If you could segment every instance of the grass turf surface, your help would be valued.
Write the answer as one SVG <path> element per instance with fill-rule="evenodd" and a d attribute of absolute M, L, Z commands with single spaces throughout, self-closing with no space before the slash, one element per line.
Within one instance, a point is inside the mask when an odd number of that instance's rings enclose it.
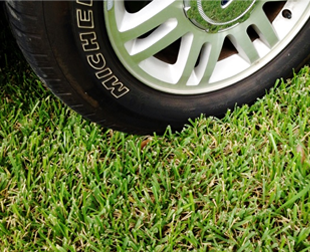
<path fill-rule="evenodd" d="M 9 251 L 220 251 L 310 251 L 310 169 L 309 165 L 310 105 L 310 69 L 306 66 L 291 80 L 285 82 L 279 81 L 276 88 L 252 106 L 244 106 L 226 114 L 223 119 L 201 118 L 187 125 L 181 133 L 173 134 L 167 129 L 165 136 L 150 136 L 147 141 L 140 137 L 104 129 L 86 121 L 66 107 L 44 88 L 25 62 L 8 33 L 1 32 L 0 113 L 0 251 Z"/>

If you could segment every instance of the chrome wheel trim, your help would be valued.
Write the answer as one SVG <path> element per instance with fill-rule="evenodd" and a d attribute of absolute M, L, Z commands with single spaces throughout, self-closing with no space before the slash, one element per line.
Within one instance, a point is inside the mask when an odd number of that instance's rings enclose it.
<path fill-rule="evenodd" d="M 123 0 L 106 0 L 104 9 L 106 25 L 110 42 L 120 61 L 129 72 L 144 84 L 163 92 L 182 95 L 201 94 L 215 91 L 229 86 L 248 77 L 270 62 L 275 57 L 291 42 L 307 21 L 310 15 L 310 1 L 286 1 L 282 9 L 271 23 L 263 10 L 263 4 L 275 1 L 257 1 L 256 6 L 247 20 L 234 26 L 216 33 L 209 33 L 194 25 L 187 17 L 184 2 L 180 0 L 154 0 L 136 13 L 128 13 Z M 169 46 L 177 39 L 181 39 L 179 50 L 176 62 L 172 64 L 155 57 L 156 53 Z M 221 60 L 218 59 L 222 49 L 222 45 L 226 37 L 233 43 L 238 52 Z M 251 25 L 260 37 L 252 41 L 246 32 Z M 282 15 L 282 10 L 288 10 L 293 14 L 289 19 Z M 145 33 L 152 31 L 148 36 L 141 38 Z M 199 63 L 196 61 L 200 57 Z"/>

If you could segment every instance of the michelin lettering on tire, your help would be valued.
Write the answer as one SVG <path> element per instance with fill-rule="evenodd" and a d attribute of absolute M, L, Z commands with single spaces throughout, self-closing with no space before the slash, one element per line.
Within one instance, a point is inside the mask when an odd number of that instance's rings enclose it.
<path fill-rule="evenodd" d="M 118 99 L 122 97 L 127 94 L 130 90 L 127 86 L 126 87 L 106 64 L 106 60 L 103 54 L 99 52 L 100 46 L 97 38 L 98 38 L 95 28 L 94 16 L 92 8 L 93 6 L 93 0 L 83 1 L 77 0 L 78 7 L 76 10 L 76 20 L 82 49 L 86 53 L 86 57 L 88 64 L 95 72 L 94 74 L 103 87 L 110 92 L 111 95 Z"/>

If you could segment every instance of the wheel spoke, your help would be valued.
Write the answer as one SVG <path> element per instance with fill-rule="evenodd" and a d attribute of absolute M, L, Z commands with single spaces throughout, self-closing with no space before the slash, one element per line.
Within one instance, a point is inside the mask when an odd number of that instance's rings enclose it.
<path fill-rule="evenodd" d="M 260 6 L 264 6 L 265 3 L 274 2 L 282 2 L 286 0 L 261 0 L 259 4 Z"/>
<path fill-rule="evenodd" d="M 178 82 L 180 86 L 191 85 L 197 85 L 199 82 L 199 77 L 196 75 L 195 70 L 195 66 L 196 64 L 201 51 L 202 45 L 201 41 L 198 39 L 192 34 L 188 34 L 182 38 L 182 41 L 181 46 L 179 51 L 178 60 L 174 67 L 178 69 L 179 70 L 179 74 L 180 76 Z"/>
<path fill-rule="evenodd" d="M 277 44 L 279 40 L 279 39 L 271 23 L 263 10 L 264 9 L 259 8 L 255 10 L 251 16 L 251 20 L 253 27 L 257 33 L 260 37 L 260 38 L 265 44 L 271 48 Z"/>
<path fill-rule="evenodd" d="M 115 1 L 116 4 L 115 9 L 116 15 L 123 17 L 118 19 L 118 24 L 117 24 L 120 35 L 122 41 L 128 41 L 139 37 L 151 31 L 155 28 L 166 22 L 166 21 L 174 16 L 170 14 L 173 13 L 177 14 L 180 10 L 177 0 L 168 0 L 164 1 L 158 0 L 154 0 L 146 6 L 139 11 L 135 13 L 128 13 L 124 8 L 124 1 Z"/>
<path fill-rule="evenodd" d="M 236 33 L 232 35 L 229 35 L 228 37 L 235 47 L 239 53 L 240 56 L 249 63 L 252 63 L 256 61 L 259 57 L 258 53 L 255 48 L 253 43 L 245 30 L 243 30 L 239 33 Z"/>
<path fill-rule="evenodd" d="M 220 53 L 221 53 L 222 47 L 224 40 L 224 36 L 222 37 L 218 37 L 218 39 L 209 44 L 208 45 L 205 56 L 204 54 L 203 57 L 205 57 L 201 60 L 206 63 L 204 64 L 205 68 L 202 70 L 204 71 L 201 83 L 209 83 L 209 81 L 214 71 L 216 65 L 218 61 Z"/>
<path fill-rule="evenodd" d="M 155 31 L 151 35 L 146 38 L 142 39 L 136 39 L 129 42 L 125 45 L 127 49 L 129 54 L 131 55 L 133 60 L 138 63 L 154 55 L 174 42 L 181 37 L 182 37 L 185 32 L 181 26 L 177 26 L 177 20 L 169 20 Z"/>

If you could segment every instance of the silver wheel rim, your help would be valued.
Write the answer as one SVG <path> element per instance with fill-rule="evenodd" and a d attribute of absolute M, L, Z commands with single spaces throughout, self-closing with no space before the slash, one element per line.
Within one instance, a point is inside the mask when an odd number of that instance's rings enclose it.
<path fill-rule="evenodd" d="M 248 18 L 239 22 L 235 19 L 232 26 L 220 28 L 217 32 L 205 31 L 208 29 L 188 16 L 189 1 L 177 0 L 152 0 L 144 7 L 135 12 L 129 12 L 126 7 L 125 0 L 106 0 L 104 8 L 106 25 L 110 42 L 120 61 L 129 72 L 144 84 L 163 92 L 184 95 L 199 94 L 211 92 L 230 86 L 248 77 L 266 65 L 282 51 L 291 42 L 307 21 L 310 15 L 310 1 L 285 1 L 255 1 L 255 7 L 251 9 Z M 268 14 L 267 4 L 278 5 L 278 9 L 271 13 L 273 17 Z M 165 54 L 170 50 L 174 60 L 165 59 Z M 233 52 L 225 53 L 227 40 Z M 226 3 L 232 1 L 217 1 Z"/>

